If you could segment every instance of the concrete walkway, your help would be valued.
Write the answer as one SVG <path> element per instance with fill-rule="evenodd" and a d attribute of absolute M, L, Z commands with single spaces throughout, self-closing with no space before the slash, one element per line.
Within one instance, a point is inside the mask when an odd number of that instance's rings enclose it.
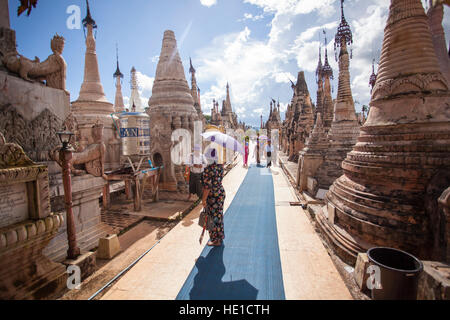
<path fill-rule="evenodd" d="M 277 225 L 285 294 L 287 300 L 347 300 L 352 299 L 351 295 L 334 265 L 319 237 L 313 228 L 302 207 L 291 207 L 288 203 L 298 201 L 292 188 L 286 176 L 281 168 L 272 168 L 274 184 Z"/>
<path fill-rule="evenodd" d="M 286 300 L 332 299 L 351 299 L 351 295 L 337 271 L 319 237 L 315 232 L 303 210 L 299 207 L 291 207 L 288 203 L 298 201 L 284 173 L 281 168 L 272 168 L 273 177 L 277 228 L 284 287 Z M 198 241 L 201 231 L 197 223 L 201 205 L 187 216 L 173 229 L 139 262 L 118 281 L 102 298 L 108 300 L 125 299 L 146 300 L 171 300 L 175 299 L 190 273 L 204 248 L 205 242 L 201 246 Z M 225 211 L 229 207 L 247 172 L 240 163 L 225 177 L 224 182 L 226 192 Z"/>

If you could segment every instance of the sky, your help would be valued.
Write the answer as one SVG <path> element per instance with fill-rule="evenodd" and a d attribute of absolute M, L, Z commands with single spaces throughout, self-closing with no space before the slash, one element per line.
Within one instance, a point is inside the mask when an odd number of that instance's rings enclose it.
<path fill-rule="evenodd" d="M 298 72 L 304 71 L 311 97 L 315 101 L 317 88 L 315 77 L 320 42 L 324 48 L 324 38 L 322 30 L 326 30 L 329 60 L 334 72 L 333 97 L 337 95 L 338 69 L 334 51 L 334 39 L 340 19 L 340 0 L 126 0 L 90 0 L 91 13 L 98 26 L 96 37 L 100 76 L 108 100 L 114 104 L 115 90 L 113 75 L 116 68 L 116 44 L 119 49 L 120 69 L 125 76 L 122 89 L 126 106 L 131 95 L 130 84 L 130 71 L 133 65 L 137 70 L 142 105 L 147 106 L 150 98 L 164 31 L 172 29 L 175 33 L 187 80 L 190 85 L 189 62 L 190 57 L 196 70 L 197 83 L 201 91 L 201 103 L 204 114 L 210 114 L 213 99 L 220 101 L 225 100 L 227 82 L 229 83 L 233 110 L 238 114 L 239 120 L 255 126 L 259 125 L 261 113 L 267 121 L 271 99 L 279 100 L 283 114 L 291 100 L 293 94 L 289 80 L 296 81 Z M 70 6 L 79 6 L 82 20 L 86 15 L 86 0 L 39 0 L 38 5 L 28 18 L 25 13 L 18 18 L 16 12 L 20 0 L 9 0 L 11 27 L 15 29 L 19 53 L 30 58 L 37 56 L 43 61 L 51 54 L 50 41 L 55 33 L 64 36 L 66 43 L 63 55 L 67 63 L 67 89 L 71 94 L 71 101 L 77 100 L 83 79 L 85 44 L 83 28 L 68 29 L 67 22 L 73 14 Z M 353 58 L 350 63 L 351 83 L 357 113 L 370 101 L 369 77 L 372 71 L 372 59 L 379 61 L 384 29 L 386 23 L 390 0 L 345 0 L 345 15 L 353 33 Z M 447 6 L 444 16 L 444 30 L 449 41 L 450 17 Z"/>

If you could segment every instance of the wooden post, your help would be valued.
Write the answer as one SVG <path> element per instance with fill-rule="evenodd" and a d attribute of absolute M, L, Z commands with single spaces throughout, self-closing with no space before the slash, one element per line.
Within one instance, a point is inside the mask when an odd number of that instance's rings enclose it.
<path fill-rule="evenodd" d="M 110 189 L 109 182 L 107 181 L 103 188 L 103 207 L 105 210 L 110 208 Z"/>
<path fill-rule="evenodd" d="M 131 189 L 130 180 L 126 179 L 125 182 L 125 188 L 126 200 L 130 200 L 131 196 Z"/>

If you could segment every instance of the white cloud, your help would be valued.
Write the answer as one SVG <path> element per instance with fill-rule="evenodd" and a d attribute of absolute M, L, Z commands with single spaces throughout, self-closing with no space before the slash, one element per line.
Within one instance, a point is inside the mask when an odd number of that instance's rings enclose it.
<path fill-rule="evenodd" d="M 201 4 L 204 6 L 210 7 L 216 4 L 217 4 L 217 0 L 200 0 Z"/>
<path fill-rule="evenodd" d="M 150 96 L 152 91 L 154 81 L 154 77 L 150 77 L 146 75 L 139 71 L 138 70 L 136 74 L 137 76 L 140 92 L 141 92 L 144 94 L 148 94 L 149 92 Z"/>
<path fill-rule="evenodd" d="M 272 76 L 276 83 L 290 83 L 290 80 L 294 81 L 297 78 L 289 72 L 277 72 L 279 73 L 274 73 L 273 76 Z"/>

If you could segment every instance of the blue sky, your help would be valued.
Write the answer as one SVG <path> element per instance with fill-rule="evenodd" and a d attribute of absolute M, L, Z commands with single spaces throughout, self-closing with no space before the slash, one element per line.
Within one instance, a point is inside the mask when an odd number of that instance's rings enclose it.
<path fill-rule="evenodd" d="M 98 25 L 97 36 L 97 51 L 101 79 L 109 102 L 114 102 L 115 88 L 112 76 L 115 70 L 116 53 L 115 48 L 118 42 L 120 66 L 124 77 L 123 92 L 126 104 L 130 95 L 130 67 L 135 66 L 138 71 L 141 97 L 145 107 L 150 96 L 164 31 L 169 29 L 175 32 L 187 79 L 190 84 L 189 57 L 193 60 L 197 73 L 198 84 L 202 91 L 202 107 L 205 113 L 210 113 L 213 98 L 220 101 L 224 99 L 226 82 L 230 83 L 233 109 L 238 113 L 239 119 L 249 124 L 258 125 L 260 114 L 266 119 L 268 115 L 270 98 L 279 99 L 284 111 L 292 96 L 289 79 L 295 80 L 299 70 L 305 71 L 309 89 L 314 101 L 316 97 L 315 70 L 318 59 L 319 35 L 322 29 L 327 29 L 329 58 L 335 74 L 334 87 L 334 97 L 337 90 L 337 64 L 334 59 L 333 40 L 340 17 L 340 0 L 120 0 L 90 0 L 91 12 Z M 16 11 L 19 0 L 9 0 L 11 27 L 16 30 L 19 53 L 31 58 L 37 56 L 43 60 L 50 54 L 50 40 L 56 32 L 66 38 L 66 46 L 63 55 L 68 65 L 67 85 L 72 101 L 77 99 L 83 77 L 85 44 L 83 29 L 69 30 L 65 24 L 70 15 L 66 11 L 71 4 L 81 7 L 81 19 L 86 15 L 85 0 L 41 0 L 30 16 L 17 17 Z M 370 100 L 370 89 L 368 85 L 372 58 L 379 59 L 384 27 L 388 15 L 389 0 L 346 0 L 345 5 L 346 16 L 354 34 L 353 59 L 351 63 L 352 86 L 357 111 Z M 450 16 L 446 7 L 444 29 L 448 32 L 450 28 Z"/>

